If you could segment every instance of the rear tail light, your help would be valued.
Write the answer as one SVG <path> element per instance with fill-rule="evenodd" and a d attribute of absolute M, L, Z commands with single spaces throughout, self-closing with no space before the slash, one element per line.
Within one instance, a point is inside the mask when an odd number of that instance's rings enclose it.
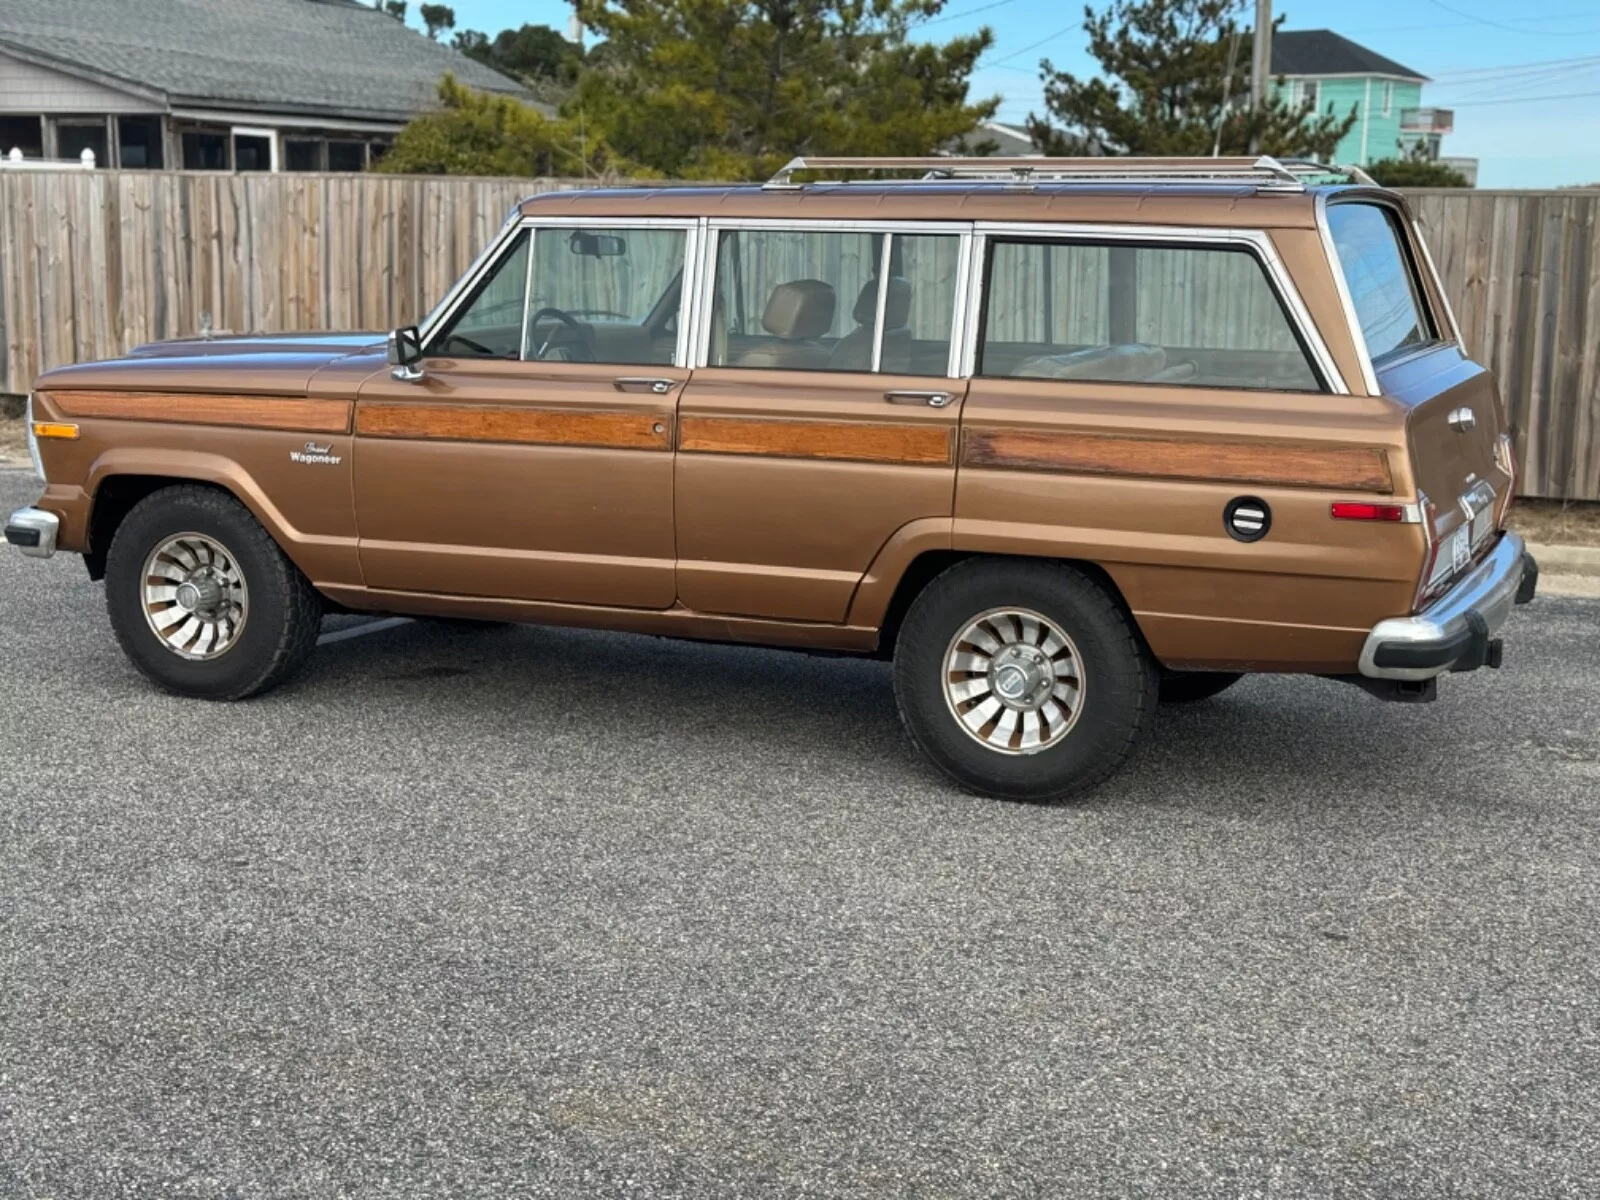
<path fill-rule="evenodd" d="M 1334 519 L 1404 523 L 1408 517 L 1407 506 L 1396 504 L 1381 504 L 1358 502 L 1334 502 L 1331 506 L 1331 514 Z"/>
<path fill-rule="evenodd" d="M 1495 447 L 1495 456 L 1497 464 L 1508 479 L 1503 496 L 1501 498 L 1496 517 L 1496 526 L 1503 526 L 1515 495 L 1518 476 L 1514 440 L 1510 434 L 1502 433 L 1497 439 Z"/>

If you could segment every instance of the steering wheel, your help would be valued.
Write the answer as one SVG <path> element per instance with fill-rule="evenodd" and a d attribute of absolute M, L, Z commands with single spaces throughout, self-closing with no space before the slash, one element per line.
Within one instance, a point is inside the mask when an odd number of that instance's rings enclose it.
<path fill-rule="evenodd" d="M 457 343 L 478 354 L 491 357 L 506 357 L 502 353 L 462 335 L 454 333 L 444 338 L 439 349 L 447 349 L 453 343 Z"/>
<path fill-rule="evenodd" d="M 536 328 L 539 322 L 549 316 L 572 330 L 582 351 L 586 355 L 587 361 L 594 362 L 596 358 L 590 332 L 583 324 L 566 311 L 553 307 L 545 307 L 536 311 L 529 320 L 530 330 Z M 533 356 L 534 360 L 543 360 L 554 338 L 555 330 L 553 326 L 550 332 L 539 345 Z"/>

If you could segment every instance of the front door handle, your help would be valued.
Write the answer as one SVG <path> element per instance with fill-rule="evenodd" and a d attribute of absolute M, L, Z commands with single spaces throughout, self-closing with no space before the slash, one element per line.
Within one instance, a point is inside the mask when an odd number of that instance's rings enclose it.
<path fill-rule="evenodd" d="M 625 392 L 648 392 L 659 395 L 665 395 L 678 386 L 681 381 L 672 379 L 649 377 L 621 377 L 614 380 L 614 386 L 617 390 Z"/>
<path fill-rule="evenodd" d="M 888 402 L 894 404 L 921 405 L 941 409 L 950 405 L 955 398 L 954 393 L 942 391 L 892 390 L 884 393 L 884 399 Z"/>

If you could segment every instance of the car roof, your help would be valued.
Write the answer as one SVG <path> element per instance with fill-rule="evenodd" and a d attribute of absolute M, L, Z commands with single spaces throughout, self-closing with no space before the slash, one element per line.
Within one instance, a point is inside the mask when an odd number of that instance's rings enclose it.
<path fill-rule="evenodd" d="M 1021 184 L 989 180 L 935 180 L 893 183 L 857 182 L 792 185 L 697 185 L 625 186 L 545 193 L 524 199 L 519 208 L 527 216 L 724 218 L 877 221 L 991 221 L 1117 223 L 1180 226 L 1267 228 L 1314 228 L 1316 200 L 1320 194 L 1348 190 L 1347 186 L 1309 186 L 1291 191 L 1266 189 L 1250 183 L 1040 182 Z"/>

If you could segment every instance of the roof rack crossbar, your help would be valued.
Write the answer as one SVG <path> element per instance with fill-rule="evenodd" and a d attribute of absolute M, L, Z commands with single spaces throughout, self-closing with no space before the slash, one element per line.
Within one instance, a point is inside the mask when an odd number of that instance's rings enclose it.
<path fill-rule="evenodd" d="M 792 159 L 765 183 L 768 189 L 789 189 L 803 186 L 792 181 L 794 173 L 803 171 L 920 172 L 920 178 L 876 181 L 910 183 L 941 179 L 997 180 L 1023 184 L 1046 181 L 1253 184 L 1275 190 L 1305 190 L 1302 175 L 1324 173 L 1345 174 L 1356 182 L 1369 183 L 1370 179 L 1357 168 L 1340 168 L 1299 160 L 1281 161 L 1272 157 L 1164 158 L 1111 157 L 1060 158 L 1026 157 L 823 157 L 803 156 Z"/>

